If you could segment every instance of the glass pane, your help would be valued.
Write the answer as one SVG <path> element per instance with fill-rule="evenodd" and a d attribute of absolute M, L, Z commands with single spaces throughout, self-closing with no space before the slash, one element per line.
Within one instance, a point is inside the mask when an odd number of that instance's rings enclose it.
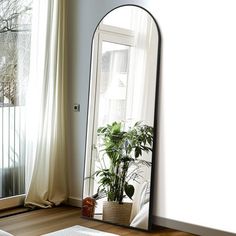
<path fill-rule="evenodd" d="M 100 78 L 99 103 L 98 117 L 98 121 L 97 125 L 99 127 L 113 121 L 118 120 L 125 120 L 126 112 L 127 86 L 128 76 L 129 50 L 129 46 L 121 45 L 108 42 L 103 42 L 102 45 L 101 75 Z"/>
<path fill-rule="evenodd" d="M 24 121 L 24 114 L 25 94 L 29 73 L 29 67 L 31 32 L 31 25 L 32 1 L 28 0 L 2 0 L 0 3 L 0 198 L 8 197 L 25 193 L 25 180 L 24 182 L 25 164 Z"/>

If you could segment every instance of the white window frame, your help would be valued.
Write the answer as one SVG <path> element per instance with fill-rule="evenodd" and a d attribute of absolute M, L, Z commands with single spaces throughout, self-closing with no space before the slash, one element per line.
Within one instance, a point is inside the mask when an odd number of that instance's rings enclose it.
<path fill-rule="evenodd" d="M 87 177 L 93 175 L 95 167 L 95 157 L 97 154 L 96 139 L 97 141 L 97 134 L 95 131 L 94 126 L 97 122 L 97 116 L 95 112 L 98 106 L 99 102 L 96 96 L 96 92 L 100 83 L 101 62 L 102 54 L 102 43 L 105 42 L 114 43 L 132 47 L 134 46 L 134 32 L 130 30 L 108 25 L 103 24 L 101 23 L 98 27 L 95 33 L 93 41 L 92 54 L 91 68 L 90 87 L 89 104 L 88 115 L 87 134 L 86 147 L 86 155 L 85 176 Z M 93 193 L 94 181 L 92 178 L 88 178 L 85 182 L 84 187 L 84 196 L 88 195 L 90 197 Z"/>

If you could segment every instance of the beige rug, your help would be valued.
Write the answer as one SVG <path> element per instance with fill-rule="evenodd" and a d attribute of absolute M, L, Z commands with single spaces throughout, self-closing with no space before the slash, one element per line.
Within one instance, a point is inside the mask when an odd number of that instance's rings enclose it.
<path fill-rule="evenodd" d="M 0 236 L 13 236 L 13 235 L 2 230 L 0 230 Z"/>
<path fill-rule="evenodd" d="M 41 235 L 44 236 L 118 236 L 120 235 L 105 232 L 103 231 L 96 230 L 81 226 L 77 225 L 75 226 L 61 230 L 57 231 L 47 234 Z"/>

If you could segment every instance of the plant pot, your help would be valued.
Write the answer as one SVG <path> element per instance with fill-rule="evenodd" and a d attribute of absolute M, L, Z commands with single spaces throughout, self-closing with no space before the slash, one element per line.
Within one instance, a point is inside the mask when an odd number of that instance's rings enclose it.
<path fill-rule="evenodd" d="M 103 220 L 109 222 L 121 225 L 126 225 L 127 227 L 130 223 L 130 218 L 132 207 L 132 203 L 125 203 L 119 204 L 118 202 L 108 201 L 104 201 L 103 204 Z"/>

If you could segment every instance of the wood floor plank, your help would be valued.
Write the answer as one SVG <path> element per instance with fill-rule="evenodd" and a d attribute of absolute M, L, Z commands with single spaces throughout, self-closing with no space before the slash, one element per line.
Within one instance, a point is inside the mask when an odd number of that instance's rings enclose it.
<path fill-rule="evenodd" d="M 0 229 L 4 230 L 16 236 L 37 236 L 69 227 L 76 225 L 79 225 L 99 230 L 117 234 L 123 236 L 191 236 L 192 234 L 182 232 L 178 231 L 159 227 L 151 232 L 146 232 L 104 223 L 99 221 L 89 220 L 81 218 L 81 211 L 79 208 L 67 206 L 62 206 L 49 209 L 42 209 L 23 213 L 12 216 L 5 217 L 0 219 Z"/>

